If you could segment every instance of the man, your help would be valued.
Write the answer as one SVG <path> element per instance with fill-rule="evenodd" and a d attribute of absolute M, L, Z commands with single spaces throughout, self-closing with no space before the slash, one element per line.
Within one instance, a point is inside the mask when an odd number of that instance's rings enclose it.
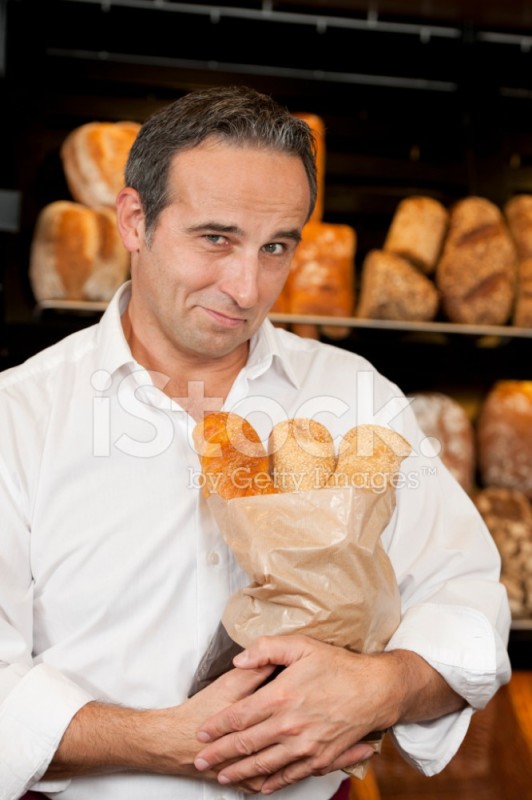
<path fill-rule="evenodd" d="M 120 289 L 98 325 L 78 333 L 1 376 L 0 411 L 3 420 L 0 456 L 1 548 L 0 799 L 13 800 L 29 788 L 69 800 L 236 798 L 254 791 L 299 800 L 330 800 L 345 776 L 340 770 L 370 756 L 362 736 L 388 727 L 405 756 L 429 775 L 443 768 L 462 742 L 473 709 L 483 707 L 510 675 L 506 646 L 510 618 L 495 548 L 473 505 L 437 459 L 429 452 L 403 394 L 358 356 L 274 329 L 265 317 L 287 277 L 292 256 L 315 201 L 316 181 L 310 130 L 267 97 L 237 86 L 192 93 L 157 113 L 144 125 L 132 149 L 117 206 L 120 234 L 131 255 L 131 282 Z M 407 481 L 397 489 L 397 509 L 382 538 L 400 584 L 403 617 L 384 654 L 358 655 L 301 636 L 265 637 L 239 656 L 236 668 L 188 700 L 191 679 L 231 593 L 245 581 L 207 511 L 196 481 L 200 464 L 191 444 L 191 429 L 206 411 L 222 408 L 253 416 L 264 437 L 277 418 L 303 416 L 323 420 L 336 438 L 355 424 L 386 421 L 411 442 L 413 454 L 404 464 Z M 275 680 L 264 683 L 276 664 L 287 667 Z"/>

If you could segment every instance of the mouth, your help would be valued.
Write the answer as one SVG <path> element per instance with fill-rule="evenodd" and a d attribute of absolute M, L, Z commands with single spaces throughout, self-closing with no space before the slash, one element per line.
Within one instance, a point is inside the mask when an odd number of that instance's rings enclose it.
<path fill-rule="evenodd" d="M 230 316 L 209 308 L 204 307 L 204 311 L 219 325 L 228 328 L 237 328 L 244 325 L 246 321 L 246 319 Z"/>

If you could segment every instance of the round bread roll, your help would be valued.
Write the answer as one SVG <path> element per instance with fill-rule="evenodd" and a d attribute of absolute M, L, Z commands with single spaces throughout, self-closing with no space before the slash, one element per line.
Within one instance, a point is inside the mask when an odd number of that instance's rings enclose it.
<path fill-rule="evenodd" d="M 315 420 L 303 418 L 283 420 L 274 426 L 269 438 L 270 470 L 276 487 L 282 492 L 308 491 L 321 488 L 326 485 L 335 468 L 336 458 L 333 438 L 327 428 Z"/>
<path fill-rule="evenodd" d="M 231 412 L 215 412 L 208 415 L 196 425 L 193 431 L 193 441 L 201 463 L 203 477 L 202 490 L 207 497 L 215 493 L 225 499 L 262 494 L 271 494 L 277 491 L 270 476 L 268 455 L 255 429 L 245 418 Z"/>
<path fill-rule="evenodd" d="M 468 494 L 472 491 L 476 465 L 474 428 L 463 406 L 445 393 L 431 392 L 411 394 L 412 407 L 421 428 L 425 435 L 436 440 L 439 445 L 439 455 L 445 465 Z"/>
<path fill-rule="evenodd" d="M 402 257 L 426 273 L 430 273 L 434 271 L 442 246 L 448 224 L 449 215 L 447 209 L 439 202 L 431 197 L 421 196 L 412 196 L 406 198 L 399 203 L 394 215 L 384 243 L 384 250 Z"/>
<path fill-rule="evenodd" d="M 486 397 L 480 410 L 477 425 L 477 441 L 479 472 L 483 486 L 495 486 L 515 489 L 532 498 L 532 381 L 508 381 L 496 382 Z"/>
<path fill-rule="evenodd" d="M 344 487 L 350 486 L 378 491 L 384 490 L 393 483 L 399 471 L 401 463 L 411 453 L 411 446 L 400 434 L 388 428 L 381 426 L 367 424 L 353 427 L 341 439 L 335 472 L 329 480 L 329 486 Z"/>

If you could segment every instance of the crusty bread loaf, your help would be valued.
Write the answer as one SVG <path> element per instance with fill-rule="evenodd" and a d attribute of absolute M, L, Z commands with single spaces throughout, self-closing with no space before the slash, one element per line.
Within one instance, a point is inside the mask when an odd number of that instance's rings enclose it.
<path fill-rule="evenodd" d="M 489 487 L 481 490 L 473 498 L 485 522 L 493 537 L 501 556 L 502 567 L 501 580 L 506 587 L 513 618 L 532 617 L 532 511 L 529 500 L 522 492 L 506 488 Z"/>
<path fill-rule="evenodd" d="M 439 392 L 420 392 L 409 396 L 412 401 L 411 406 L 422 430 L 426 436 L 434 440 L 434 445 L 439 452 L 440 458 L 468 494 L 472 491 L 476 467 L 475 438 L 473 425 L 464 407 L 450 396 Z"/>
<path fill-rule="evenodd" d="M 277 488 L 284 492 L 304 491 L 321 488 L 327 484 L 330 476 L 335 471 L 336 457 L 334 443 L 332 436 L 325 426 L 315 420 L 303 418 L 282 420 L 274 426 L 269 438 L 270 470 Z"/>
<path fill-rule="evenodd" d="M 74 129 L 64 140 L 61 151 L 64 172 L 73 200 L 91 207 L 106 206 L 114 206 L 116 197 L 124 184 L 124 170 L 129 152 L 140 128 L 140 124 L 131 121 L 91 122 Z"/>
<path fill-rule="evenodd" d="M 326 136 L 324 120 L 319 115 L 303 112 L 293 114 L 303 120 L 308 124 L 313 134 L 316 147 L 317 192 L 316 203 L 311 218 L 312 221 L 321 221 L 323 217 L 324 205 L 325 174 L 326 162 Z"/>
<path fill-rule="evenodd" d="M 201 463 L 203 479 L 202 488 L 204 495 L 208 496 L 215 493 L 225 499 L 262 494 L 271 494 L 277 491 L 270 476 L 268 455 L 255 429 L 245 418 L 231 412 L 212 412 L 197 424 L 193 431 L 193 441 Z"/>
<path fill-rule="evenodd" d="M 504 380 L 496 383 L 485 398 L 480 410 L 477 423 L 477 446 L 480 477 L 483 487 L 493 486 L 511 488 L 525 493 L 528 497 L 532 497 L 532 381 L 520 381 Z"/>
<path fill-rule="evenodd" d="M 391 429 L 380 426 L 367 424 L 351 428 L 342 438 L 339 447 L 335 471 L 329 480 L 329 486 L 341 487 L 350 486 L 380 491 L 393 484 L 399 472 L 401 462 L 411 453 L 411 446 L 400 434 Z"/>
<path fill-rule="evenodd" d="M 129 268 L 129 256 L 118 234 L 115 210 L 106 207 L 90 208 L 68 201 L 57 201 L 43 207 L 37 220 L 31 245 L 29 275 L 33 292 L 36 300 L 75 300 L 108 301 L 127 277 Z"/>
<path fill-rule="evenodd" d="M 513 325 L 523 327 L 532 327 L 532 257 L 528 257 L 519 261 L 518 268 L 517 290 L 513 318 Z"/>
<path fill-rule="evenodd" d="M 290 312 L 294 314 L 324 315 L 331 316 L 349 316 L 353 314 L 355 293 L 354 282 L 356 238 L 355 230 L 348 225 L 314 222 L 309 222 L 303 229 L 302 240 L 296 250 L 287 284 Z M 324 333 L 332 338 L 341 338 L 350 332 L 341 326 L 325 326 Z M 301 329 L 293 325 L 294 332 L 303 335 Z"/>
<path fill-rule="evenodd" d="M 402 200 L 397 207 L 385 240 L 383 250 L 401 256 L 426 273 L 433 273 L 439 257 L 449 221 L 449 215 L 447 209 L 438 201 L 428 196 L 411 196 Z"/>
<path fill-rule="evenodd" d="M 432 281 L 415 267 L 400 256 L 381 250 L 371 250 L 365 257 L 362 267 L 360 297 L 357 316 L 361 318 L 407 321 L 428 321 L 433 319 L 436 314 L 439 300 L 437 291 Z"/>
<path fill-rule="evenodd" d="M 532 194 L 519 194 L 511 198 L 504 206 L 504 211 L 512 237 L 515 243 L 517 254 L 519 259 L 523 259 L 532 258 Z"/>
<path fill-rule="evenodd" d="M 501 212 L 497 206 L 485 198 L 471 196 L 460 201 L 451 208 L 449 229 L 436 273 L 436 282 L 440 292 L 444 312 L 450 321 L 469 324 L 505 324 L 511 316 L 515 293 L 517 261 L 515 247 Z"/>
<path fill-rule="evenodd" d="M 510 199 L 505 206 L 505 213 L 511 234 L 514 240 L 519 261 L 517 277 L 517 288 L 513 319 L 513 325 L 524 327 L 532 327 L 532 195 L 526 194 L 519 194 Z"/>

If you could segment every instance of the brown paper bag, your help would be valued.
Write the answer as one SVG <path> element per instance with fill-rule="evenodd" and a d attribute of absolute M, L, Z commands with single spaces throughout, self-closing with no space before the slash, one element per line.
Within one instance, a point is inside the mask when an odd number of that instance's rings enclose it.
<path fill-rule="evenodd" d="M 390 519 L 395 506 L 395 491 L 390 485 L 386 490 L 374 491 L 363 488 L 324 488 L 308 492 L 261 495 L 225 500 L 212 494 L 207 501 L 223 537 L 250 580 L 249 584 L 232 595 L 226 605 L 221 625 L 198 669 L 192 694 L 231 667 L 234 655 L 262 635 L 301 633 L 356 652 L 373 653 L 382 651 L 400 622 L 400 597 L 393 568 L 380 542 L 380 536 Z M 368 767 L 360 763 L 346 772 L 362 778 Z M 382 732 L 367 736 L 376 751 L 380 750 Z"/>

